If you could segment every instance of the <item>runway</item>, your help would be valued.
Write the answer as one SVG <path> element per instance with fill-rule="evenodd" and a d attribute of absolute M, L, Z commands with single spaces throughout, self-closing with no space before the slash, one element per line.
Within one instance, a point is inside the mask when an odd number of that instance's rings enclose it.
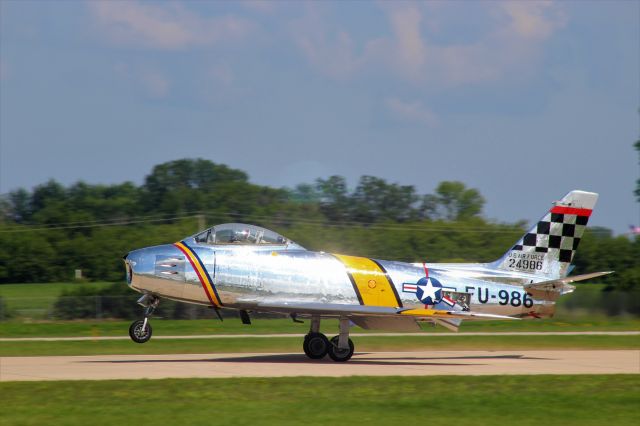
<path fill-rule="evenodd" d="M 83 380 L 187 378 L 268 377 L 299 376 L 320 376 L 331 377 L 368 375 L 373 376 L 498 375 L 535 374 L 640 374 L 640 350 L 562 350 L 514 351 L 433 351 L 357 353 L 348 363 L 336 363 L 327 358 L 320 361 L 313 361 L 300 354 L 281 353 L 201 354 L 133 355 L 22 357 L 0 357 L 0 381 Z"/>
<path fill-rule="evenodd" d="M 490 336 L 636 336 L 640 335 L 640 331 L 576 331 L 552 332 L 546 331 L 544 332 L 456 332 L 422 333 L 417 332 L 409 333 L 391 333 L 387 332 L 381 333 L 372 332 L 368 333 L 351 333 L 350 337 L 412 337 L 417 336 L 440 337 Z M 279 333 L 277 334 L 218 334 L 196 335 L 182 335 L 154 336 L 153 340 L 208 339 L 237 339 L 284 338 L 288 337 L 295 338 L 303 338 L 306 334 Z M 119 340 L 130 340 L 130 336 L 86 336 L 64 337 L 36 337 L 0 338 L 0 342 L 54 341 L 96 341 Z"/>

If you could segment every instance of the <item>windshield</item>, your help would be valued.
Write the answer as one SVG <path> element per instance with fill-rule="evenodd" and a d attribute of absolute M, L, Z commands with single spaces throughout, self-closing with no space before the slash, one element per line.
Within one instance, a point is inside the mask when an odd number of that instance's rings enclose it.
<path fill-rule="evenodd" d="M 230 223 L 215 226 L 196 235 L 194 238 L 197 243 L 215 245 L 227 244 L 242 245 L 286 245 L 295 244 L 294 242 L 270 230 L 257 226 L 238 223 Z"/>

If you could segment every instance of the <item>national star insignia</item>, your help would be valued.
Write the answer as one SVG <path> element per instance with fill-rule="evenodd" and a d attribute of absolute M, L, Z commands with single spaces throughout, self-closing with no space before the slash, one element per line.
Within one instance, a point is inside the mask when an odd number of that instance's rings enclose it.
<path fill-rule="evenodd" d="M 418 291 L 417 291 L 419 298 L 423 303 L 428 304 L 435 304 L 439 302 L 441 298 L 441 294 L 442 286 L 434 286 L 431 279 L 426 279 L 426 283 L 421 285 L 417 286 Z M 422 293 L 421 295 L 418 293 Z"/>

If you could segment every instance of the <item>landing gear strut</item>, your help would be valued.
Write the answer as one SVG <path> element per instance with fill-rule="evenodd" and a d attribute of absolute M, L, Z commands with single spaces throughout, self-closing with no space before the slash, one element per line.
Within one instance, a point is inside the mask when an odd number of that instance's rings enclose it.
<path fill-rule="evenodd" d="M 132 340 L 137 343 L 144 343 L 151 339 L 152 333 L 152 328 L 149 322 L 149 318 L 152 314 L 159 303 L 160 299 L 152 295 L 145 294 L 137 302 L 145 308 L 144 315 L 144 319 L 134 321 L 130 326 L 129 331 L 129 335 Z"/>
<path fill-rule="evenodd" d="M 352 341 L 349 337 L 349 333 L 350 321 L 346 318 L 340 318 L 340 334 L 331 339 L 328 354 L 331 359 L 337 362 L 344 362 L 349 360 L 352 356 L 354 352 L 354 345 Z"/>
<path fill-rule="evenodd" d="M 348 360 L 352 357 L 354 350 L 354 345 L 349 336 L 349 320 L 346 318 L 340 318 L 340 335 L 333 337 L 330 342 L 325 335 L 319 332 L 320 326 L 320 317 L 312 317 L 310 329 L 309 333 L 305 336 L 303 344 L 303 349 L 306 355 L 312 359 L 321 359 L 328 354 L 331 359 L 338 362 L 343 362 Z"/>

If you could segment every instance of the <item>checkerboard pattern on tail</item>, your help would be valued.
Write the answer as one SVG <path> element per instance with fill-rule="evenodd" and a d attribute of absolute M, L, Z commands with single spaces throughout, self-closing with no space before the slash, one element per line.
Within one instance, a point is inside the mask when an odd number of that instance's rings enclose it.
<path fill-rule="evenodd" d="M 527 247 L 533 247 L 535 252 L 542 253 L 551 253 L 558 256 L 560 262 L 571 262 L 574 254 L 577 249 L 583 233 L 588 221 L 589 216 L 585 214 L 580 215 L 576 214 L 554 213 L 550 212 L 543 219 L 539 221 L 533 233 L 528 233 L 514 246 L 513 250 L 518 250 L 522 251 Z"/>
<path fill-rule="evenodd" d="M 567 276 L 570 266 L 598 197 L 598 194 L 577 190 L 569 193 L 559 201 L 555 202 L 550 211 L 539 221 L 500 259 L 493 264 L 496 268 L 513 271 L 513 270 L 556 278 Z"/>

